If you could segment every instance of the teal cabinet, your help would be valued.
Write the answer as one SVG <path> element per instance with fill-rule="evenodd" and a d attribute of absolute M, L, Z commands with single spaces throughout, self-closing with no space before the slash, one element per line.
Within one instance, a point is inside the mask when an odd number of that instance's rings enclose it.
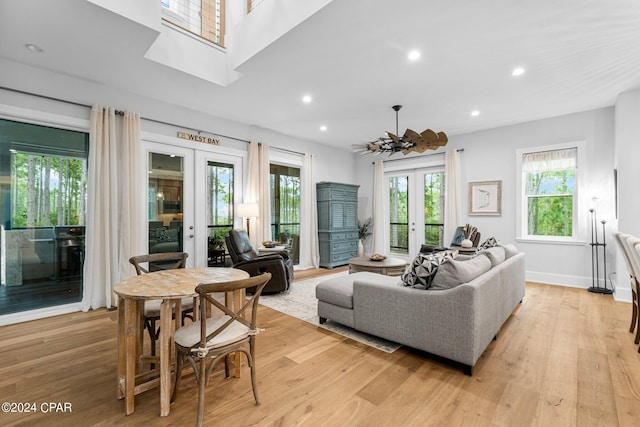
<path fill-rule="evenodd" d="M 359 186 L 355 185 L 329 182 L 319 182 L 317 186 L 317 204 L 318 228 L 320 259 L 320 266 L 330 268 L 348 264 L 348 259 L 358 256 L 358 200 L 357 195 Z"/>

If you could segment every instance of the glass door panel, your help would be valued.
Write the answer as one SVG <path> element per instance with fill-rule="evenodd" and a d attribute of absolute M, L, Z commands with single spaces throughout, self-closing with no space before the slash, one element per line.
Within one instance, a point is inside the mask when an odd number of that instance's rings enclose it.
<path fill-rule="evenodd" d="M 423 179 L 424 197 L 423 209 L 424 221 L 424 243 L 434 245 L 443 245 L 444 221 L 444 198 L 445 194 L 444 183 L 444 172 L 426 172 L 422 174 Z"/>
<path fill-rule="evenodd" d="M 159 144 L 148 144 L 147 149 L 147 189 L 148 253 L 186 252 L 190 255 L 187 261 L 187 266 L 193 266 L 193 210 L 188 208 L 193 199 L 193 150 Z M 161 264 L 151 268 L 162 269 Z"/>
<path fill-rule="evenodd" d="M 390 211 L 389 220 L 390 224 L 389 235 L 390 250 L 392 253 L 405 254 L 409 254 L 409 203 L 410 199 L 409 190 L 409 176 L 395 176 L 389 178 L 389 193 Z"/>
<path fill-rule="evenodd" d="M 225 238 L 234 225 L 234 197 L 235 193 L 234 180 L 234 165 L 211 161 L 207 161 L 207 189 L 206 193 L 207 197 L 206 212 L 208 233 L 207 250 L 207 262 L 209 266 L 224 266 L 226 261 L 226 251 Z"/>
<path fill-rule="evenodd" d="M 149 156 L 148 185 L 148 209 L 149 231 L 148 250 L 150 254 L 169 252 L 183 252 L 184 247 L 183 240 L 184 233 L 183 212 L 184 157 L 151 152 Z"/>

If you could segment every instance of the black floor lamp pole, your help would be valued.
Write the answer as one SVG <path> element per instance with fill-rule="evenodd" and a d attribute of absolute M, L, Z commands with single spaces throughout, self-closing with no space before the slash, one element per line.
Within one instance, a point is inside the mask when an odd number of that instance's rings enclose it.
<path fill-rule="evenodd" d="M 595 210 L 593 208 L 589 210 L 591 214 L 591 244 L 590 242 L 592 259 L 592 286 L 587 289 L 589 292 L 605 294 L 613 294 L 612 290 L 607 288 L 606 283 L 606 245 L 605 228 L 606 220 L 601 220 L 602 226 L 603 241 L 601 244 L 598 239 L 597 220 L 597 215 Z M 599 283 L 599 257 L 598 253 L 601 246 L 603 251 L 603 271 L 604 287 L 600 287 Z"/>

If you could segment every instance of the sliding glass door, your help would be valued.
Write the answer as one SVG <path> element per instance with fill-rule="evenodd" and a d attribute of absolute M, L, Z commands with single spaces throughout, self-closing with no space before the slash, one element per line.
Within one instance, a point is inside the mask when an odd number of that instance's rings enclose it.
<path fill-rule="evenodd" d="M 0 315 L 64 305 L 80 302 L 82 297 L 82 275 L 84 259 L 85 216 L 88 139 L 87 133 L 0 119 L 0 229 L 1 274 L 0 289 Z"/>
<path fill-rule="evenodd" d="M 410 256 L 416 254 L 422 244 L 442 245 L 444 222 L 444 171 L 440 168 L 430 168 L 405 171 L 400 171 L 386 174 L 386 179 L 389 198 L 389 251 L 394 254 Z"/>

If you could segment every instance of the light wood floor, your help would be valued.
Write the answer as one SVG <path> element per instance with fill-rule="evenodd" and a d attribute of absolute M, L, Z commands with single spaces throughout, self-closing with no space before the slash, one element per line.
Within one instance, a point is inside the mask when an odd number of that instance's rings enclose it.
<path fill-rule="evenodd" d="M 631 304 L 614 302 L 611 296 L 592 294 L 584 290 L 529 283 L 523 303 L 504 326 L 497 341 L 493 341 L 476 365 L 473 378 L 464 375 L 459 367 L 420 352 L 403 348 L 390 355 L 264 307 L 260 310 L 259 324 L 267 330 L 258 336 L 258 385 L 263 405 L 255 407 L 247 369 L 241 378 L 225 380 L 218 373 L 207 388 L 205 421 L 210 425 L 235 426 L 349 425 L 380 426 L 446 425 L 473 426 L 638 426 L 640 422 L 640 355 L 629 331 Z M 181 393 L 168 418 L 160 418 L 158 392 L 154 389 L 136 397 L 134 415 L 124 416 L 124 402 L 116 399 L 116 312 L 98 311 L 71 314 L 0 328 L 0 400 L 4 402 L 35 402 L 39 412 L 19 415 L 0 413 L 0 425 L 91 426 L 95 425 L 160 426 L 194 425 L 196 411 L 195 382 L 190 375 L 184 378 Z M 42 413 L 41 406 L 45 402 L 71 403 L 72 413 Z M 298 272 L 297 280 L 335 271 Z"/>

